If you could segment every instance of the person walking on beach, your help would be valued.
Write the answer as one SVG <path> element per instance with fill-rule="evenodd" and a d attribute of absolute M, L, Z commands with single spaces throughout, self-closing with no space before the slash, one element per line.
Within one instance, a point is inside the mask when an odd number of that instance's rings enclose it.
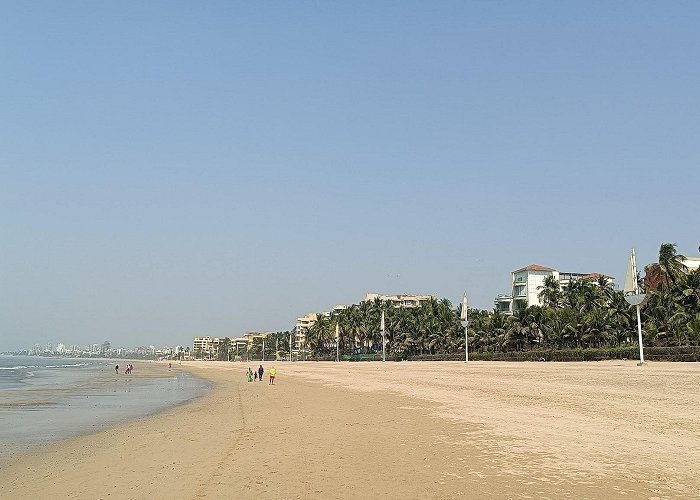
<path fill-rule="evenodd" d="M 247 378 L 248 382 L 252 382 L 253 380 L 253 373 L 250 367 L 249 368 L 247 374 Z"/>
<path fill-rule="evenodd" d="M 115 367 L 115 371 L 118 376 L 119 373 L 119 367 L 118 363 Z"/>
<path fill-rule="evenodd" d="M 263 378 L 263 376 L 264 370 L 262 366 L 263 365 L 260 365 L 258 371 L 258 377 L 261 382 Z"/>
<path fill-rule="evenodd" d="M 274 381 L 276 373 L 276 369 L 273 367 L 272 367 L 269 372 L 269 376 L 270 382 L 269 380 L 269 385 L 274 385 Z"/>

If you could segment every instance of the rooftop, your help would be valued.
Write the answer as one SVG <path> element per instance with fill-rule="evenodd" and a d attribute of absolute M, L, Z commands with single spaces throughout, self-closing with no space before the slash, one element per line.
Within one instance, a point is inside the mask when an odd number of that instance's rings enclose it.
<path fill-rule="evenodd" d="M 513 271 L 515 273 L 523 271 L 536 271 L 553 272 L 556 270 L 551 268 L 550 268 L 536 264 L 532 264 L 523 268 Z"/>
<path fill-rule="evenodd" d="M 595 272 L 594 273 L 590 273 L 585 275 L 580 279 L 589 280 L 597 280 L 601 278 L 604 278 L 608 280 L 612 280 L 616 279 L 614 277 L 599 273 Z"/>

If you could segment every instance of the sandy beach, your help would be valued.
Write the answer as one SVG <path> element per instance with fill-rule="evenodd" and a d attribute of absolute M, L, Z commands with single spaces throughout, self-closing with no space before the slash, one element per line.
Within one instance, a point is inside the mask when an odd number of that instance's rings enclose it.
<path fill-rule="evenodd" d="M 653 363 L 641 368 L 633 362 L 567 363 L 327 363 L 265 363 L 266 370 L 274 365 L 278 372 L 276 386 L 244 380 L 245 363 L 191 362 L 173 366 L 173 370 L 186 370 L 214 382 L 214 390 L 188 404 L 93 434 L 66 440 L 37 452 L 0 462 L 0 497 L 5 498 L 423 498 L 683 498 L 696 497 L 700 483 L 700 364 Z"/>

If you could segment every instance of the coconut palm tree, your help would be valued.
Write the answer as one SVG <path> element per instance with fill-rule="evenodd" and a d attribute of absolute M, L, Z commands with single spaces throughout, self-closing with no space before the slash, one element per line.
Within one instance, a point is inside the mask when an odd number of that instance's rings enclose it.
<path fill-rule="evenodd" d="M 539 291 L 538 296 L 543 305 L 556 308 L 561 306 L 562 298 L 562 294 L 560 282 L 552 275 L 546 277 L 542 286 L 538 287 Z"/>
<path fill-rule="evenodd" d="M 663 277 L 660 283 L 666 287 L 675 285 L 681 277 L 688 270 L 683 263 L 685 256 L 678 254 L 676 248 L 678 244 L 672 243 L 665 243 L 660 246 L 658 263 L 650 265 L 651 272 L 658 271 Z"/>
<path fill-rule="evenodd" d="M 230 360 L 229 356 L 229 352 L 231 344 L 231 341 L 229 337 L 226 337 L 222 340 L 221 340 L 217 347 L 217 360 L 225 360 L 229 361 Z"/>

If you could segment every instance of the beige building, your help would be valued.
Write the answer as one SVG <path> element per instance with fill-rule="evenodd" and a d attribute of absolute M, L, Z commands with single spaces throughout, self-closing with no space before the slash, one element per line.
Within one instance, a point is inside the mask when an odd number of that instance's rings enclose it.
<path fill-rule="evenodd" d="M 215 359 L 218 347 L 222 340 L 218 337 L 204 336 L 202 337 L 195 337 L 193 341 L 193 356 L 197 359 Z"/>
<path fill-rule="evenodd" d="M 700 268 L 700 257 L 686 257 L 683 261 L 683 263 L 688 270 L 689 271 L 694 271 Z"/>
<path fill-rule="evenodd" d="M 267 339 L 271 335 L 267 332 L 249 332 L 240 337 L 231 339 L 231 343 L 232 353 L 234 356 L 241 355 L 241 357 L 243 352 L 247 352 L 251 350 L 253 343 L 256 339 Z"/>
<path fill-rule="evenodd" d="M 364 302 L 371 302 L 378 299 L 384 302 L 388 301 L 396 308 L 406 308 L 419 307 L 424 303 L 435 297 L 428 295 L 402 294 L 392 295 L 386 295 L 374 293 L 367 293 L 363 301 Z"/>
<path fill-rule="evenodd" d="M 333 307 L 330 311 L 319 313 L 309 313 L 303 316 L 297 318 L 294 330 L 294 341 L 293 350 L 296 354 L 305 347 L 306 335 L 308 331 L 317 323 L 319 316 L 328 317 L 341 313 L 352 306 L 341 304 Z M 407 308 L 418 307 L 434 297 L 430 295 L 400 294 L 394 295 L 386 295 L 374 293 L 367 293 L 362 302 L 371 302 L 377 299 L 390 302 L 396 308 Z"/>
<path fill-rule="evenodd" d="M 335 315 L 340 313 L 348 309 L 350 307 L 347 305 L 336 305 L 329 311 L 324 313 L 324 316 L 329 317 L 332 315 Z"/>
<path fill-rule="evenodd" d="M 216 358 L 219 346 L 224 340 L 224 338 L 206 336 L 194 338 L 192 354 L 196 359 L 200 359 L 211 360 Z M 269 337 L 269 333 L 265 332 L 247 332 L 242 337 L 234 338 L 229 338 L 229 344 L 232 354 L 238 351 L 246 351 L 250 349 L 255 339 L 261 339 Z"/>
<path fill-rule="evenodd" d="M 309 313 L 304 316 L 297 318 L 294 331 L 294 344 L 293 351 L 299 351 L 304 346 L 306 338 L 306 334 L 311 327 L 317 322 L 319 314 L 317 313 Z"/>

